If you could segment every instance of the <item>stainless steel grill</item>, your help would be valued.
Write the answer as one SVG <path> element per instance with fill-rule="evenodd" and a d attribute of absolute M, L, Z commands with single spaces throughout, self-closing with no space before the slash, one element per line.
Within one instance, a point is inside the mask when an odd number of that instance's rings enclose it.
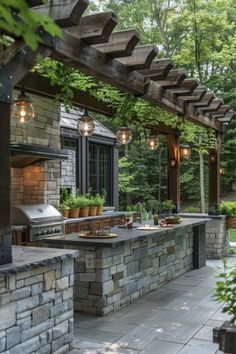
<path fill-rule="evenodd" d="M 41 240 L 46 237 L 58 235 L 63 234 L 64 230 L 63 225 L 63 218 L 59 211 L 56 208 L 49 204 L 23 204 L 21 205 L 16 205 L 12 207 L 12 224 L 28 225 L 29 231 L 29 241 Z"/>

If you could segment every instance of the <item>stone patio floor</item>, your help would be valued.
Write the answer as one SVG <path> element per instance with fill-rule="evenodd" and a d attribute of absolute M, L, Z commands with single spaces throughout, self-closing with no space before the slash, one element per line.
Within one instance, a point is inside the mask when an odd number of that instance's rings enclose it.
<path fill-rule="evenodd" d="M 215 326 L 219 326 L 230 317 L 221 312 L 221 305 L 214 301 L 213 296 L 216 280 L 216 275 L 222 265 L 222 260 L 209 260 L 204 268 L 191 271 L 143 297 L 115 313 L 102 317 L 96 317 L 88 315 L 75 313 L 73 350 L 69 354 L 169 354 L 220 354 L 217 344 L 212 343 L 212 330 Z M 229 264 L 236 264 L 236 255 L 228 258 Z"/>

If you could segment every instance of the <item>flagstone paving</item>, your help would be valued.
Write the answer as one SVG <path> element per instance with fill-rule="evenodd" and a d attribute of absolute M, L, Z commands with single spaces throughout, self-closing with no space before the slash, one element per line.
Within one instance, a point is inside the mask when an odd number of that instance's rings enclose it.
<path fill-rule="evenodd" d="M 84 314 L 75 313 L 74 334 L 73 349 L 69 354 L 186 354 L 223 354 L 218 349 L 218 344 L 212 343 L 212 332 L 213 328 L 222 324 L 229 316 L 221 312 L 222 306 L 214 301 L 213 294 L 216 281 L 216 275 L 222 266 L 222 261 L 210 260 L 204 268 L 192 271 L 172 281 L 113 314 L 102 317 L 96 317 Z M 229 263 L 236 264 L 236 255 L 228 258 Z"/>

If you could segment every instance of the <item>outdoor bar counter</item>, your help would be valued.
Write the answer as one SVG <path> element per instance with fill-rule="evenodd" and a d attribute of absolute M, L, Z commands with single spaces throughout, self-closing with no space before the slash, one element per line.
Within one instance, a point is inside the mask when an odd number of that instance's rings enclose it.
<path fill-rule="evenodd" d="M 115 227 L 110 230 L 118 236 L 114 238 L 104 239 L 87 239 L 80 237 L 78 233 L 75 233 L 43 239 L 43 247 L 62 248 L 80 250 L 80 255 L 75 260 L 75 277 L 74 310 L 99 315 L 103 315 L 115 311 L 136 299 L 169 281 L 193 269 L 205 266 L 205 231 L 206 219 L 192 219 L 186 218 L 181 223 L 171 227 L 148 231 L 137 230 L 136 228 L 129 230 Z"/>

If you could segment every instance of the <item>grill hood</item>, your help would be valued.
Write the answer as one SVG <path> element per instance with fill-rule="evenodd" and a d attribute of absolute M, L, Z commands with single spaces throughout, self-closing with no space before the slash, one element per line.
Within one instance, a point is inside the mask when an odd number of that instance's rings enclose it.
<path fill-rule="evenodd" d="M 10 147 L 11 159 L 11 166 L 17 168 L 21 168 L 37 162 L 60 159 L 58 160 L 64 160 L 68 159 L 68 155 L 66 151 L 45 146 L 37 145 L 26 144 L 12 143 Z"/>

